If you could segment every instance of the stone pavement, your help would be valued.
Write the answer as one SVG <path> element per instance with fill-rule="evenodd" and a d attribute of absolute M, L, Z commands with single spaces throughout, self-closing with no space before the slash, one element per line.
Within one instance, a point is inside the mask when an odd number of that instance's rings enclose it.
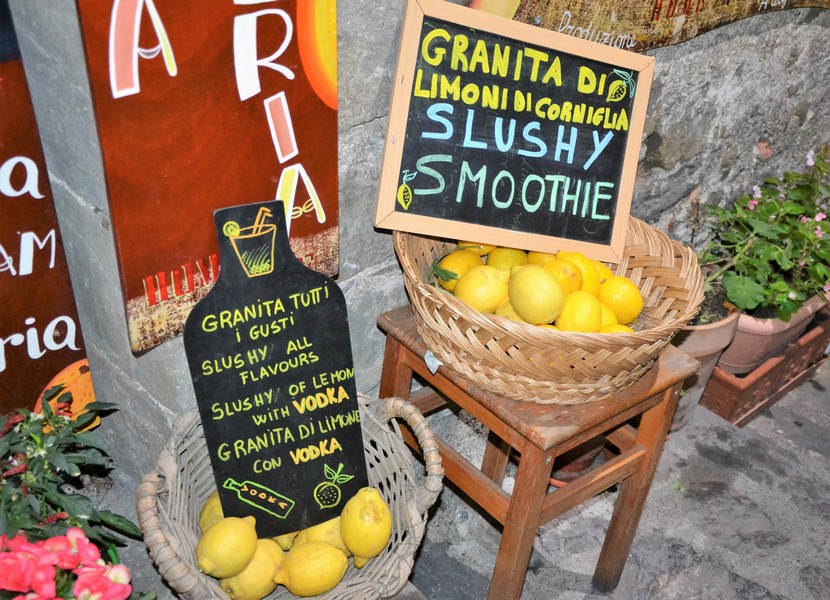
<path fill-rule="evenodd" d="M 592 592 L 591 578 L 616 494 L 612 489 L 540 529 L 523 591 L 522 600 L 630 599 L 783 600 L 809 600 L 830 598 L 830 546 L 826 539 L 830 526 L 830 365 L 825 364 L 808 380 L 741 430 L 702 408 L 696 406 L 687 425 L 669 437 L 620 584 L 613 593 L 605 596 Z M 411 583 L 395 600 L 478 600 L 485 599 L 499 541 L 498 529 L 467 504 L 447 485 L 434 509 L 416 562 Z M 160 600 L 175 598 L 163 585 L 142 544 L 134 542 L 121 553 L 132 569 L 137 590 L 157 592 Z M 101 491 L 101 502 L 128 516 L 134 515 L 133 483 L 117 480 L 113 488 Z M 473 461 L 483 447 L 483 432 L 474 424 L 462 422 L 458 434 L 470 441 L 465 451 Z M 433 425 L 436 429 L 450 427 L 441 421 L 448 416 L 437 415 Z"/>
<path fill-rule="evenodd" d="M 616 599 L 807 600 L 830 598 L 830 521 L 830 366 L 826 362 L 811 378 L 740 430 L 703 408 L 695 407 L 688 424 L 668 438 L 619 587 L 611 595 L 594 594 L 590 583 L 617 492 L 605 492 L 540 529 L 521 599 L 527 600 L 612 598 Z M 429 600 L 479 600 L 485 598 L 499 540 L 498 530 L 446 488 L 431 521 L 411 580 Z"/>

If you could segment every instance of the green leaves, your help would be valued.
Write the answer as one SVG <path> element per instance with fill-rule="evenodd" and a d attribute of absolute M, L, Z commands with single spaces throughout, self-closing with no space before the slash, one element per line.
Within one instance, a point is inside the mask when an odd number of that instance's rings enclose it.
<path fill-rule="evenodd" d="M 84 414 L 75 420 L 53 413 L 49 400 L 71 403 L 72 395 L 58 385 L 45 392 L 40 415 L 23 409 L 9 418 L 0 418 L 0 463 L 0 532 L 23 532 L 30 541 L 63 534 L 71 526 L 81 527 L 89 538 L 103 549 L 108 544 L 123 545 L 122 535 L 137 539 L 141 537 L 140 529 L 127 518 L 107 510 L 99 510 L 91 499 L 82 493 L 85 483 L 81 475 L 104 476 L 111 462 L 106 449 L 93 432 L 80 431 L 92 423 L 102 411 L 114 411 L 114 404 L 97 402 L 86 405 Z"/>
<path fill-rule="evenodd" d="M 726 272 L 723 277 L 723 284 L 727 294 L 727 298 L 734 304 L 743 310 L 751 310 L 759 306 L 766 299 L 765 290 L 766 288 L 758 283 L 753 279 L 749 277 L 736 275 L 734 272 Z"/>
<path fill-rule="evenodd" d="M 830 211 L 830 146 L 825 146 L 809 156 L 812 168 L 803 173 L 788 171 L 779 178 L 767 177 L 762 185 L 753 187 L 752 195 L 739 198 L 730 207 L 709 207 L 711 237 L 706 247 L 700 251 L 699 258 L 708 285 L 722 282 L 730 302 L 745 312 L 767 307 L 786 320 L 811 296 L 825 294 L 825 286 L 830 286 L 830 221 L 823 216 Z"/>

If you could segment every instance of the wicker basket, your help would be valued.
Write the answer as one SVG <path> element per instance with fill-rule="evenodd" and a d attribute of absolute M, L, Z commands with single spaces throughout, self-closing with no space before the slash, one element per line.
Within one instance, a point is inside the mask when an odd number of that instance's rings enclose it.
<path fill-rule="evenodd" d="M 644 309 L 632 334 L 587 334 L 564 332 L 516 323 L 499 316 L 479 313 L 435 285 L 431 272 L 432 263 L 454 248 L 454 242 L 396 231 L 394 235 L 395 248 L 403 269 L 405 285 L 414 309 L 417 327 L 427 346 L 437 358 L 485 389 L 514 398 L 541 403 L 572 404 L 606 398 L 635 381 L 645 373 L 670 339 L 694 317 L 703 298 L 703 280 L 694 251 L 671 240 L 662 232 L 637 219 L 629 218 L 622 260 L 616 267 L 615 274 L 624 275 L 637 284 L 644 298 Z"/>
<path fill-rule="evenodd" d="M 443 469 L 434 436 L 420 412 L 412 405 L 398 398 L 370 402 L 366 396 L 359 396 L 369 483 L 378 488 L 392 511 L 393 527 L 391 540 L 384 551 L 358 570 L 351 563 L 341 583 L 320 598 L 335 600 L 362 600 L 390 597 L 404 587 L 410 575 L 416 551 L 424 534 L 428 510 L 442 490 Z M 196 566 L 195 548 L 199 534 L 198 517 L 202 504 L 216 488 L 198 412 L 194 411 L 178 418 L 170 440 L 161 453 L 156 472 L 146 475 L 137 489 L 137 514 L 146 545 L 162 576 L 180 597 L 192 600 L 228 600 L 217 581 L 199 572 Z M 415 433 L 425 460 L 426 473 L 420 486 L 416 480 L 411 453 L 402 441 L 395 418 L 402 418 Z M 283 587 L 279 587 L 268 599 L 297 598 Z"/>

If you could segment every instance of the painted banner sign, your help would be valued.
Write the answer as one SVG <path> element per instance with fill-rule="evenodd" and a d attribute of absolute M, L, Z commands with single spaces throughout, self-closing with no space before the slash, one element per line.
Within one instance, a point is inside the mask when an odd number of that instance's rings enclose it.
<path fill-rule="evenodd" d="M 654 61 L 649 57 L 594 44 L 436 0 L 411 0 L 408 6 L 392 104 L 376 219 L 377 226 L 456 239 L 487 240 L 503 245 L 547 251 L 553 248 L 578 250 L 602 260 L 618 260 L 623 247 Z"/>
<path fill-rule="evenodd" d="M 137 354 L 180 334 L 188 312 L 215 282 L 221 266 L 210 216 L 212 209 L 270 199 L 284 200 L 294 252 L 306 264 L 331 276 L 338 271 L 336 0 L 286 0 L 205 2 L 194 0 L 77 0 L 100 141 L 132 350 Z"/>
<path fill-rule="evenodd" d="M 346 501 L 368 483 L 354 374 L 346 304 L 343 293 L 333 280 L 302 265 L 294 256 L 287 241 L 285 211 L 280 201 L 227 208 L 214 213 L 223 269 L 215 286 L 190 312 L 184 331 L 184 343 L 211 463 L 225 516 L 255 516 L 259 537 L 274 536 L 302 529 L 338 517 Z"/>
<path fill-rule="evenodd" d="M 7 0 L 0 1 L 0 157 L 0 301 L 0 415 L 18 408 L 33 408 L 45 390 L 59 383 L 69 387 L 73 394 L 73 405 L 82 406 L 94 400 L 93 388 L 68 270 L 33 107 L 13 28 Z"/>
<path fill-rule="evenodd" d="M 606 0 L 586 2 L 569 0 L 462 0 L 462 4 L 488 12 L 571 36 L 637 52 L 686 41 L 720 26 L 745 18 L 780 10 L 807 7 L 830 8 L 830 0 L 653 0 L 638 2 L 627 0 Z"/>

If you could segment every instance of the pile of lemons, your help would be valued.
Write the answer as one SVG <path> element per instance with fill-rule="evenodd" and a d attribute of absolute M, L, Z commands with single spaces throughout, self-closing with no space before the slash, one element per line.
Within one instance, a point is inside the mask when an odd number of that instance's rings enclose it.
<path fill-rule="evenodd" d="M 283 585 L 294 595 L 304 597 L 316 596 L 332 589 L 341 581 L 348 568 L 348 559 L 352 556 L 355 568 L 362 568 L 369 560 L 382 552 L 389 542 L 392 530 L 391 510 L 376 488 L 364 487 L 348 500 L 338 517 L 300 531 L 271 538 L 257 538 L 255 517 L 224 517 L 217 491 L 208 498 L 200 511 L 199 524 L 201 535 L 196 547 L 197 564 L 200 571 L 220 580 L 219 585 L 232 600 L 260 600 L 271 594 L 278 585 Z"/>
<path fill-rule="evenodd" d="M 456 248 L 433 263 L 432 272 L 440 286 L 479 312 L 496 314 L 517 322 L 572 332 L 589 333 L 630 333 L 643 308 L 643 299 L 638 286 L 626 277 L 615 275 L 606 264 L 574 251 L 548 253 L 463 241 L 459 241 Z"/>

